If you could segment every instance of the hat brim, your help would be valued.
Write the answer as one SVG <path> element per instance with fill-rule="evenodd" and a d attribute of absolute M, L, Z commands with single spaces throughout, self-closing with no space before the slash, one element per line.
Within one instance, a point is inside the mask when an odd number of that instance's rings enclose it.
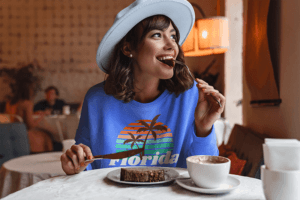
<path fill-rule="evenodd" d="M 127 13 L 115 22 L 112 26 L 107 32 L 101 41 L 98 49 L 96 57 L 96 61 L 101 70 L 105 72 L 104 68 L 106 68 L 111 57 L 116 44 L 118 44 L 125 35 L 137 24 L 144 19 L 151 16 L 156 15 L 164 15 L 170 18 L 174 23 L 177 27 L 180 33 L 180 38 L 179 45 L 183 44 L 193 26 L 195 19 L 195 14 L 191 4 L 189 2 L 180 0 L 155 0 L 150 1 L 148 0 L 134 7 Z"/>

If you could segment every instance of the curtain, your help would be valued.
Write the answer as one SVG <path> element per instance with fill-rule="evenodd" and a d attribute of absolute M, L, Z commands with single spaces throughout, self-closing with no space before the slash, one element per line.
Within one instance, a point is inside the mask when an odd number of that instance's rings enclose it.
<path fill-rule="evenodd" d="M 276 106 L 280 104 L 281 100 L 279 96 L 279 91 L 278 84 L 279 79 L 276 79 L 274 75 L 274 67 L 273 67 L 269 48 L 268 33 L 268 17 L 270 0 L 244 0 L 244 65 L 244 74 L 247 85 L 250 91 L 251 99 L 250 104 L 253 106 Z M 277 43 L 280 40 L 277 38 Z"/>

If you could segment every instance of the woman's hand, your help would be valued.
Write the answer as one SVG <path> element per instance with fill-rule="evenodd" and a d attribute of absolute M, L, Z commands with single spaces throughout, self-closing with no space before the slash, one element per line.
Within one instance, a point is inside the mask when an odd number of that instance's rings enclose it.
<path fill-rule="evenodd" d="M 65 152 L 67 153 L 62 154 L 61 157 L 62 168 L 67 175 L 77 174 L 78 173 L 82 171 L 86 168 L 88 164 L 92 163 L 94 161 L 84 162 L 85 158 L 92 159 L 93 157 L 91 150 L 89 147 L 83 144 L 78 144 L 80 145 L 72 145 L 72 147 Z"/>
<path fill-rule="evenodd" d="M 199 94 L 197 106 L 195 110 L 195 121 L 197 136 L 200 137 L 206 137 L 211 131 L 212 126 L 216 120 L 220 117 L 221 113 L 224 111 L 225 103 L 225 97 L 206 82 L 202 80 L 197 78 L 196 80 L 198 89 L 199 89 Z M 222 106 L 220 107 L 218 103 L 216 101 L 211 95 L 212 95 L 218 99 Z"/>

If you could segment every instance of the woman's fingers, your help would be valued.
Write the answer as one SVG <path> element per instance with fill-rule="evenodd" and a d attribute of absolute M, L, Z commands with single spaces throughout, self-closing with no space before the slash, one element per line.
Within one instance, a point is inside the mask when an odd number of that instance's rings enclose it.
<path fill-rule="evenodd" d="M 75 173 L 77 173 L 77 172 L 80 168 L 80 167 L 77 154 L 75 152 L 74 153 L 72 149 L 68 149 L 66 152 L 66 154 L 68 157 L 72 162 L 74 166 Z"/>
<path fill-rule="evenodd" d="M 197 86 L 199 90 L 199 100 L 200 102 L 204 101 L 205 97 L 205 95 L 209 94 L 213 92 L 215 92 L 218 90 L 213 90 L 215 89 L 211 86 L 207 84 L 198 83 Z"/>
<path fill-rule="evenodd" d="M 80 163 L 81 168 L 82 167 L 86 165 L 86 166 L 92 162 L 94 161 L 84 162 L 85 160 L 85 158 L 90 159 L 94 158 L 93 157 L 91 150 L 89 147 L 83 144 L 79 144 L 80 147 L 82 148 L 85 155 L 82 161 L 82 159 L 79 159 Z"/>
<path fill-rule="evenodd" d="M 197 78 L 195 79 L 197 83 L 205 85 L 210 85 L 208 83 L 201 79 Z"/>
<path fill-rule="evenodd" d="M 197 88 L 203 88 L 204 89 L 209 88 L 213 88 L 213 86 L 212 86 L 207 83 L 203 81 L 199 82 L 198 82 L 197 86 L 199 87 Z"/>
<path fill-rule="evenodd" d="M 93 155 L 90 148 L 87 146 L 83 144 L 80 144 L 78 145 L 82 147 L 85 154 L 86 154 L 86 158 L 88 159 L 92 159 L 93 157 Z"/>
<path fill-rule="evenodd" d="M 215 104 L 218 108 L 217 112 L 220 113 L 222 113 L 225 107 L 225 103 L 226 99 L 225 98 L 221 93 L 217 92 L 213 92 L 209 94 L 216 99 L 214 99 L 215 103 Z M 217 99 L 220 103 L 220 104 L 217 102 L 216 101 Z"/>
<path fill-rule="evenodd" d="M 94 161 L 84 162 L 87 159 L 85 158 L 92 159 L 93 157 L 91 150 L 88 146 L 81 144 L 77 145 L 72 145 L 72 147 L 65 152 L 61 157 L 62 167 L 66 174 L 73 174 L 78 173 L 82 171 L 86 168 L 88 164 L 92 163 Z"/>
<path fill-rule="evenodd" d="M 219 100 L 222 106 L 222 113 L 225 107 L 226 99 L 223 95 L 219 93 L 220 95 L 219 96 L 220 100 Z"/>
<path fill-rule="evenodd" d="M 207 95 L 211 95 L 214 97 L 211 97 L 220 108 L 224 108 L 225 102 L 225 98 L 218 90 L 214 89 L 214 87 L 207 84 L 205 81 L 198 79 L 198 81 L 196 82 L 198 82 L 197 86 L 203 93 L 203 94 Z M 218 100 L 220 102 L 221 106 L 219 104 L 216 100 Z"/>
<path fill-rule="evenodd" d="M 62 167 L 66 174 L 69 175 L 76 173 L 75 167 L 73 163 L 67 155 L 66 153 L 65 153 L 61 155 L 61 159 Z"/>

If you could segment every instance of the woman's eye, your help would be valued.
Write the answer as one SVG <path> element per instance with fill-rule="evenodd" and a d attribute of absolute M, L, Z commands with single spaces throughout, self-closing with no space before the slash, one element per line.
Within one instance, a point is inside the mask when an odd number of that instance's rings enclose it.
<path fill-rule="evenodd" d="M 160 33 L 156 33 L 151 36 L 153 37 L 161 37 L 161 34 Z"/>
<path fill-rule="evenodd" d="M 172 35 L 171 38 L 175 40 L 177 39 L 177 36 L 176 35 Z"/>

